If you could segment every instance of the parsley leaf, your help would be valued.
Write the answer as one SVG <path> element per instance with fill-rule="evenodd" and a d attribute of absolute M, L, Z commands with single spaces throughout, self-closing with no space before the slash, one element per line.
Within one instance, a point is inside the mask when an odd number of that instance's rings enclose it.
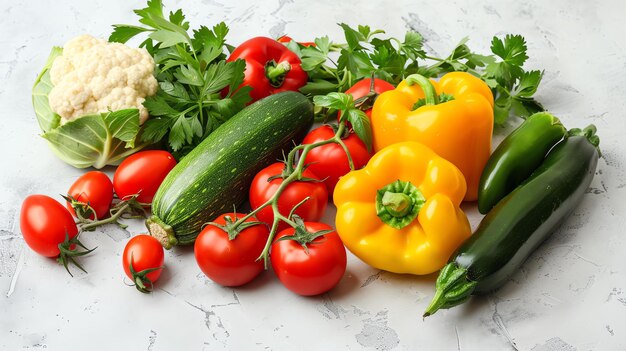
<path fill-rule="evenodd" d="M 171 107 L 162 95 L 158 94 L 157 95 L 151 96 L 146 99 L 143 104 L 150 112 L 150 116 L 172 116 L 177 114 L 179 112 L 175 108 Z"/>
<path fill-rule="evenodd" d="M 160 29 L 151 33 L 149 36 L 152 39 L 159 42 L 161 47 L 167 47 L 187 42 L 187 37 L 178 32 L 171 31 L 162 29 Z"/>
<path fill-rule="evenodd" d="M 126 25 L 121 25 L 117 24 L 113 26 L 114 30 L 110 36 L 109 39 L 110 42 L 114 42 L 125 43 L 132 38 L 140 33 L 148 31 L 148 29 L 142 27 Z"/>
<path fill-rule="evenodd" d="M 532 96 L 536 92 L 543 75 L 543 72 L 536 70 L 525 72 L 522 75 L 516 88 L 515 96 L 527 98 Z"/>
<path fill-rule="evenodd" d="M 355 107 L 353 97 L 348 94 L 336 92 L 332 92 L 325 95 L 319 95 L 314 97 L 313 100 L 316 106 L 330 109 L 343 111 L 340 119 L 349 121 L 355 133 L 364 143 L 371 153 L 372 147 L 372 133 L 370 120 L 364 112 Z"/>
<path fill-rule="evenodd" d="M 141 139 L 148 142 L 155 143 L 163 139 L 167 134 L 171 126 L 173 120 L 169 118 L 150 118 L 144 125 L 143 132 L 141 135 Z"/>
<path fill-rule="evenodd" d="M 109 40 L 123 43 L 144 32 L 148 36 L 141 45 L 152 55 L 157 65 L 155 71 L 159 86 L 157 94 L 146 99 L 143 103 L 152 117 L 144 124 L 140 140 L 154 143 L 166 139 L 170 149 L 175 152 L 177 157 L 183 156 L 221 124 L 242 109 L 250 99 L 248 87 L 236 88 L 244 81 L 245 61 L 226 62 L 226 50 L 232 47 L 225 43 L 229 28 L 222 22 L 210 28 L 202 25 L 190 35 L 188 31 L 190 27 L 181 9 L 171 12 L 165 17 L 161 0 L 148 0 L 147 7 L 135 11 L 144 27 L 129 25 L 115 25 Z M 222 90 L 228 87 L 229 93 L 222 97 Z"/>
<path fill-rule="evenodd" d="M 365 40 L 365 36 L 360 32 L 352 28 L 344 23 L 338 24 L 343 28 L 346 41 L 348 46 L 347 51 L 352 52 L 364 48 L 360 45 L 360 41 Z M 369 27 L 367 27 L 367 28 L 369 32 Z"/>
<path fill-rule="evenodd" d="M 526 54 L 527 48 L 525 40 L 521 35 L 515 35 L 507 34 L 503 40 L 496 37 L 493 38 L 491 48 L 492 52 L 506 62 L 512 65 L 518 66 L 522 66 L 528 58 Z"/>
<path fill-rule="evenodd" d="M 499 84 L 506 88 L 511 89 L 515 83 L 524 73 L 522 66 L 528 57 L 526 54 L 527 49 L 525 41 L 523 37 L 519 35 L 506 35 L 504 41 L 496 37 L 493 38 L 491 48 L 492 52 L 502 60 L 493 62 L 486 66 L 487 75 L 497 80 Z"/>
<path fill-rule="evenodd" d="M 317 80 L 310 81 L 304 86 L 299 90 L 304 94 L 313 96 L 320 95 L 324 95 L 338 90 L 338 85 L 328 80 L 316 79 Z"/>
<path fill-rule="evenodd" d="M 527 117 L 533 114 L 538 112 L 545 111 L 544 107 L 537 101 L 532 98 L 516 97 L 512 102 L 512 109 L 515 113 L 521 117 Z"/>
<path fill-rule="evenodd" d="M 351 95 L 336 92 L 332 92 L 328 94 L 321 96 L 315 96 L 313 100 L 314 104 L 318 106 L 340 110 L 346 110 L 354 106 L 354 101 Z"/>
<path fill-rule="evenodd" d="M 494 122 L 500 125 L 504 123 L 509 116 L 512 104 L 512 99 L 509 95 L 503 94 L 499 94 L 499 96 L 494 102 Z"/>
<path fill-rule="evenodd" d="M 224 61 L 219 61 L 219 62 L 212 64 L 208 66 L 204 73 L 204 76 L 202 80 L 203 84 L 204 84 L 203 89 L 204 94 L 209 95 L 218 92 L 224 88 L 229 85 L 230 81 L 232 78 L 234 71 L 234 69 L 238 66 L 233 63 L 227 63 Z"/>
<path fill-rule="evenodd" d="M 360 25 L 355 29 L 344 23 L 340 23 L 344 36 L 345 43 L 335 43 L 324 37 L 315 39 L 316 47 L 305 47 L 293 42 L 285 44 L 302 59 L 302 66 L 309 76 L 309 82 L 299 91 L 310 96 L 322 95 L 334 92 L 344 92 L 359 80 L 373 76 L 397 85 L 410 74 L 418 73 L 428 77 L 436 78 L 446 73 L 458 71 L 468 72 L 482 79 L 491 89 L 495 99 L 494 120 L 496 124 L 504 123 L 512 111 L 522 117 L 544 108 L 533 97 L 541 81 L 542 72 L 535 70 L 526 72 L 523 67 L 528 58 L 526 40 L 520 35 L 494 36 L 491 41 L 491 53 L 486 55 L 472 51 L 467 36 L 454 46 L 449 55 L 442 57 L 430 56 L 424 49 L 424 40 L 421 34 L 410 30 L 405 33 L 403 40 L 392 37 L 383 37 L 383 30 L 374 30 L 368 26 Z M 322 99 L 318 106 L 331 103 Z M 339 106 L 327 106 L 332 110 Z M 328 113 L 324 109 L 320 109 L 320 113 Z"/>
<path fill-rule="evenodd" d="M 365 113 L 361 110 L 354 108 L 350 108 L 343 114 L 347 115 L 347 119 L 351 124 L 354 131 L 361 140 L 366 146 L 369 152 L 373 151 L 372 150 L 372 135 L 371 124 L 370 120 Z"/>

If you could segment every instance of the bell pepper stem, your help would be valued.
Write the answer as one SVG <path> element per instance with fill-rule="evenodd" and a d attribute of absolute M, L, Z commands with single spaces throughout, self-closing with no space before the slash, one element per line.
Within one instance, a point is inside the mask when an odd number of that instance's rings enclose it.
<path fill-rule="evenodd" d="M 409 195 L 401 193 L 397 193 L 386 191 L 382 198 L 382 204 L 391 215 L 395 217 L 403 217 L 407 215 L 410 211 L 412 206 L 412 201 Z"/>
<path fill-rule="evenodd" d="M 377 191 L 376 200 L 376 213 L 382 222 L 396 229 L 402 229 L 411 223 L 418 215 L 420 210 L 426 201 L 421 191 L 416 186 L 409 182 L 398 180 L 385 186 Z"/>
<path fill-rule="evenodd" d="M 267 65 L 266 68 L 266 75 L 269 80 L 273 82 L 274 81 L 278 80 L 281 76 L 283 76 L 291 70 L 291 65 L 286 60 L 275 65 Z"/>
<path fill-rule="evenodd" d="M 431 81 L 427 78 L 421 75 L 417 74 L 412 74 L 405 79 L 406 83 L 410 86 L 416 84 L 418 84 L 422 90 L 425 96 L 424 99 L 426 105 L 435 105 L 439 103 L 439 98 L 435 88 Z"/>

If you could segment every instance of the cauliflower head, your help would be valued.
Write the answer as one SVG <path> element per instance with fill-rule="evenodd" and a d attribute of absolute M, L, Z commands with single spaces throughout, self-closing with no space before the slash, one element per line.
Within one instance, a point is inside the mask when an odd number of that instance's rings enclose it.
<path fill-rule="evenodd" d="M 113 43 L 88 35 L 81 35 L 67 42 L 63 48 L 63 54 L 55 59 L 50 69 L 50 79 L 53 85 L 48 97 L 50 108 L 62 118 L 62 123 L 87 115 L 132 108 L 139 109 L 141 125 L 148 119 L 148 112 L 143 103 L 146 97 L 154 95 L 157 91 L 158 83 L 154 76 L 155 61 L 145 49 L 134 48 L 118 43 Z"/>

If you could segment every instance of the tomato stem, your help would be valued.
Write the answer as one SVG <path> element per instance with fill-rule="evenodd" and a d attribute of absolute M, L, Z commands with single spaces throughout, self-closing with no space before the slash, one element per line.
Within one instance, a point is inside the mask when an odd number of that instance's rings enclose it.
<path fill-rule="evenodd" d="M 290 212 L 287 218 L 292 218 L 295 213 L 296 209 L 302 205 L 303 204 L 310 199 L 310 196 L 308 196 L 305 198 L 293 207 Z"/>
<path fill-rule="evenodd" d="M 130 212 L 133 219 L 138 217 L 131 214 L 142 213 L 141 217 L 145 217 L 145 213 L 143 207 L 150 204 L 139 203 L 136 199 L 139 194 L 136 194 L 120 202 L 114 207 L 110 211 L 111 216 L 109 218 L 98 220 L 94 210 L 93 212 L 94 216 L 94 220 L 91 220 L 82 216 L 77 213 L 79 221 L 78 224 L 80 231 L 90 231 L 100 226 L 111 223 L 116 223 L 124 229 L 126 226 L 117 221 L 126 213 Z"/>
<path fill-rule="evenodd" d="M 338 142 L 337 142 L 342 148 L 346 154 L 348 159 L 349 167 L 351 171 L 355 170 L 354 163 L 351 155 L 347 146 L 343 141 L 341 138 L 340 138 Z"/>
<path fill-rule="evenodd" d="M 73 258 L 86 255 L 94 251 L 97 248 L 88 249 L 85 245 L 80 242 L 78 238 L 79 234 L 75 237 L 70 240 L 69 235 L 66 231 L 65 241 L 57 245 L 60 253 L 56 261 L 63 265 L 68 273 L 73 277 L 73 275 L 69 269 L 69 263 L 71 263 L 87 274 L 87 271 Z M 74 246 L 78 246 L 84 249 L 84 251 L 78 251 Z"/>
<path fill-rule="evenodd" d="M 375 75 L 375 71 L 372 71 L 370 82 L 369 92 L 365 95 L 361 97 L 356 99 L 354 102 L 355 107 L 360 110 L 365 111 L 373 108 L 374 102 L 378 98 L 379 94 L 376 92 L 375 87 L 376 80 Z"/>
<path fill-rule="evenodd" d="M 116 222 L 120 218 L 124 212 L 130 208 L 130 204 L 127 202 L 108 218 L 102 220 L 98 220 L 90 221 L 79 226 L 81 231 L 88 231 L 94 228 L 106 224 Z"/>
<path fill-rule="evenodd" d="M 268 239 L 264 248 L 258 259 L 263 259 L 267 268 L 270 249 L 278 230 L 278 224 L 282 221 L 293 227 L 297 229 L 298 225 L 292 218 L 294 213 L 294 209 L 291 210 L 288 218 L 279 212 L 278 203 L 280 196 L 289 184 L 303 179 L 303 172 L 306 167 L 305 160 L 307 155 L 313 149 L 325 145 L 334 143 L 340 145 L 346 153 L 349 161 L 350 169 L 354 171 L 354 164 L 350 153 L 341 138 L 346 128 L 346 121 L 340 121 L 334 136 L 329 139 L 310 144 L 302 144 L 295 147 L 290 151 L 286 158 L 285 167 L 285 172 L 286 176 L 272 197 L 263 204 L 246 215 L 238 219 L 232 226 L 237 227 L 266 207 L 271 205 L 274 218 L 272 223 Z M 301 150 L 298 160 L 294 168 L 294 161 Z M 307 198 L 297 205 L 296 208 L 309 199 Z"/>
<path fill-rule="evenodd" d="M 133 264 L 133 255 L 131 251 L 131 255 L 129 263 L 129 270 L 131 274 L 134 284 L 137 290 L 141 292 L 146 294 L 151 292 L 153 288 L 153 282 L 146 276 L 150 273 L 158 270 L 162 270 L 164 268 L 163 266 L 152 268 L 142 270 L 138 272 L 134 269 Z"/>
<path fill-rule="evenodd" d="M 84 202 L 77 200 L 80 196 L 76 198 L 70 195 L 61 195 L 66 201 L 70 203 L 70 206 L 74 209 L 74 213 L 81 223 L 85 222 L 94 221 L 98 221 L 97 212 L 91 207 L 89 202 Z M 88 217 L 93 216 L 93 220 Z"/>

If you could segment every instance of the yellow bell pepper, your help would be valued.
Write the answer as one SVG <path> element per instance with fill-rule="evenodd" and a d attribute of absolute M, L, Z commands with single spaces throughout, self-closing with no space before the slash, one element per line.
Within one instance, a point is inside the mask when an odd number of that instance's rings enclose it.
<path fill-rule="evenodd" d="M 377 152 L 363 169 L 351 172 L 340 179 L 334 191 L 334 202 L 337 208 L 336 229 L 346 247 L 361 260 L 376 268 L 397 273 L 430 274 L 443 267 L 452 253 L 472 233 L 467 217 L 459 207 L 466 191 L 466 184 L 462 173 L 452 164 L 424 145 L 416 142 L 403 142 L 391 145 Z"/>
<path fill-rule="evenodd" d="M 379 95 L 373 107 L 371 120 L 373 136 L 373 144 L 375 152 L 398 141 L 417 141 L 431 148 L 438 154 L 458 167 L 465 177 L 468 188 L 465 201 L 476 201 L 480 175 L 490 155 L 493 126 L 493 95 L 488 86 L 480 79 L 468 73 L 462 72 L 453 72 L 445 75 L 437 82 L 418 75 L 412 75 L 400 83 L 395 90 L 390 90 Z"/>

